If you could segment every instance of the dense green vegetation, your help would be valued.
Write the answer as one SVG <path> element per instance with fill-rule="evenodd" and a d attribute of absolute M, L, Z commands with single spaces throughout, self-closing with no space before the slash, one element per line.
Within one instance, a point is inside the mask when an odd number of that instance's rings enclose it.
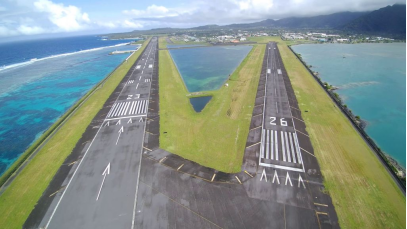
<path fill-rule="evenodd" d="M 387 34 L 396 35 L 398 38 L 405 39 L 406 33 L 406 5 L 399 5 L 397 4 L 392 6 L 388 6 L 374 11 L 368 14 L 362 16 L 339 28 L 346 31 L 359 32 L 366 32 L 378 34 L 389 35 Z"/>
<path fill-rule="evenodd" d="M 255 45 L 249 54 L 231 76 L 228 82 L 229 86 L 210 92 L 188 94 L 183 82 L 167 50 L 161 50 L 159 53 L 160 109 L 160 147 L 172 153 L 176 154 L 205 166 L 213 168 L 220 171 L 232 173 L 240 171 L 253 108 L 265 49 L 265 45 Z M 189 97 L 201 96 L 203 95 L 212 95 L 213 97 L 202 112 L 196 113 L 189 101 Z M 159 44 L 163 44 L 162 39 Z"/>
<path fill-rule="evenodd" d="M 77 110 L 45 145 L 31 161 L 27 165 L 4 192 L 0 197 L 0 228 L 21 228 L 28 216 L 67 156 L 71 153 L 76 144 L 82 136 L 88 126 L 118 85 L 144 49 L 147 45 L 143 45 L 137 53 L 132 56 L 129 60 L 121 65 L 111 74 L 102 87 L 98 87 L 94 92 Z M 149 43 L 146 40 L 145 44 Z M 70 127 L 75 126 L 75 128 Z"/>
<path fill-rule="evenodd" d="M 248 24 L 252 27 L 269 27 L 267 28 L 273 27 L 289 29 L 334 29 L 338 27 L 338 26 L 342 26 L 361 16 L 366 14 L 366 12 L 341 12 L 327 15 L 323 15 L 310 17 L 295 17 L 285 18 L 278 20 L 269 19 L 259 22 Z"/>

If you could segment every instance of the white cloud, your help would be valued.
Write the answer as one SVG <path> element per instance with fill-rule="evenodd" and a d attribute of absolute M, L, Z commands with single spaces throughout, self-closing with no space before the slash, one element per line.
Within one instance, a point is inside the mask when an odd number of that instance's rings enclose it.
<path fill-rule="evenodd" d="M 107 28 L 112 28 L 111 24 L 107 23 L 102 26 L 100 26 L 96 23 L 91 22 L 88 14 L 82 11 L 79 7 L 71 5 L 66 5 L 54 2 L 50 0 L 11 0 L 4 5 L 6 6 L 0 5 L 0 37 L 5 37 L 23 35 L 31 35 L 49 33 L 71 32 L 76 31 L 83 31 L 89 29 L 93 29 L 102 27 Z M 3 8 L 7 8 L 6 12 L 1 12 Z"/>
<path fill-rule="evenodd" d="M 88 25 L 91 22 L 87 13 L 82 13 L 80 8 L 71 5 L 67 6 L 60 4 L 53 3 L 52 1 L 46 0 L 39 0 L 34 3 L 35 9 L 40 12 L 48 13 L 48 18 L 53 24 L 57 26 L 59 30 L 71 32 L 69 31 L 76 31 L 85 29 Z"/>
<path fill-rule="evenodd" d="M 44 28 L 37 26 L 30 26 L 22 24 L 23 25 L 16 26 L 18 27 L 0 25 L 0 37 L 6 37 L 20 35 L 30 35 L 41 34 L 47 32 Z"/>
<path fill-rule="evenodd" d="M 337 1 L 315 0 L 221 0 L 196 0 L 187 2 L 180 7 L 171 7 L 167 8 L 163 6 L 152 5 L 144 9 L 134 9 L 122 11 L 126 15 L 130 15 L 140 23 L 144 24 L 146 22 L 153 24 L 152 22 L 162 23 L 160 27 L 168 25 L 179 27 L 185 27 L 209 24 L 217 24 L 221 25 L 235 23 L 246 23 L 270 19 L 280 19 L 295 16 L 314 16 L 346 11 L 364 11 L 375 10 L 385 6 L 394 4 L 396 2 L 405 3 L 405 0 L 347 0 Z"/>
<path fill-rule="evenodd" d="M 97 25 L 101 27 L 108 28 L 115 28 L 118 26 L 113 22 L 96 22 Z"/>
<path fill-rule="evenodd" d="M 127 29 L 139 29 L 144 27 L 143 24 L 140 23 L 135 21 L 129 20 L 118 20 L 118 21 L 96 22 L 95 23 L 96 26 L 101 28 L 114 29 L 126 28 Z"/>
<path fill-rule="evenodd" d="M 396 3 L 405 3 L 405 0 L 347 0 L 337 1 L 315 0 L 200 0 L 189 1 L 185 0 L 178 4 L 170 4 L 165 1 L 159 4 L 155 3 L 145 8 L 132 8 L 128 6 L 130 2 L 121 4 L 122 9 L 130 9 L 116 12 L 112 9 L 108 14 L 101 13 L 105 8 L 98 5 L 84 10 L 80 8 L 81 1 L 74 1 L 79 5 L 60 4 L 67 0 L 0 0 L 0 37 L 49 33 L 72 32 L 80 31 L 84 33 L 92 31 L 92 33 L 101 32 L 107 33 L 127 31 L 131 29 L 144 29 L 168 27 L 188 28 L 201 25 L 214 24 L 222 25 L 234 23 L 246 23 L 259 21 L 267 19 L 278 19 L 295 16 L 312 16 L 347 11 L 362 11 L 373 10 Z M 101 5 L 108 0 L 101 0 Z"/>
<path fill-rule="evenodd" d="M 122 23 L 122 27 L 127 28 L 138 29 L 143 27 L 143 25 L 139 23 L 128 21 L 130 20 L 126 20 Z"/>
<path fill-rule="evenodd" d="M 123 12 L 124 14 L 133 16 L 139 18 L 150 17 L 154 17 L 158 18 L 168 16 L 177 16 L 178 14 L 179 13 L 174 11 L 176 10 L 171 10 L 163 6 L 158 6 L 153 4 L 153 5 L 147 7 L 146 10 L 139 10 L 135 9 L 129 10 L 124 10 Z"/>
<path fill-rule="evenodd" d="M 36 26 L 30 26 L 24 25 L 20 25 L 17 29 L 17 31 L 24 35 L 30 35 L 41 34 L 45 32 L 46 32 L 43 28 Z"/>
<path fill-rule="evenodd" d="M 270 10 L 273 6 L 273 1 L 267 0 L 241 0 L 243 1 L 238 1 L 237 4 L 239 5 L 239 9 L 241 10 L 254 11 L 266 11 Z"/>
<path fill-rule="evenodd" d="M 15 36 L 19 34 L 17 31 L 10 29 L 8 27 L 1 25 L 0 26 L 0 37 L 2 37 Z"/>

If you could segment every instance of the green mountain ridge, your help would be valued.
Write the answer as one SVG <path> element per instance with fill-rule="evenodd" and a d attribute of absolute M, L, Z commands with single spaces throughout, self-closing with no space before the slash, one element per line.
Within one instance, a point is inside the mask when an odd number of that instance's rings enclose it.
<path fill-rule="evenodd" d="M 368 13 L 369 12 L 342 12 L 326 15 L 315 16 L 309 17 L 291 17 L 278 20 L 268 19 L 260 22 L 254 23 L 248 25 L 262 27 L 260 26 L 267 27 L 281 28 L 288 29 L 333 29 L 337 27 L 347 23 L 355 19 Z"/>
<path fill-rule="evenodd" d="M 404 37 L 405 39 L 406 31 L 406 5 L 396 4 L 395 5 L 386 7 L 373 11 L 370 13 L 362 16 L 338 28 L 338 29 L 346 31 L 358 32 L 362 32 L 384 34 L 389 34 Z"/>
<path fill-rule="evenodd" d="M 278 20 L 270 19 L 252 23 L 223 25 L 207 25 L 185 29 L 177 28 L 160 28 L 148 30 L 135 30 L 129 33 L 109 34 L 109 37 L 132 36 L 154 34 L 164 34 L 181 32 L 202 31 L 212 31 L 234 29 L 250 30 L 261 29 L 289 29 L 293 30 L 297 29 L 324 30 L 334 30 L 353 33 L 363 33 L 375 35 L 388 36 L 400 39 L 405 39 L 406 35 L 406 4 L 396 4 L 389 6 L 370 12 L 342 12 L 325 15 L 306 17 L 291 17 Z"/>

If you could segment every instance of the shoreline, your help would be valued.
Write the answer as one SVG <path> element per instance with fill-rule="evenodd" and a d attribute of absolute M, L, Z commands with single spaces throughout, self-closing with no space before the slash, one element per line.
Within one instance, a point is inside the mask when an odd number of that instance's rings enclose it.
<path fill-rule="evenodd" d="M 47 189 L 56 174 L 63 174 L 71 168 L 76 162 L 75 157 L 72 153 L 75 147 L 85 147 L 85 144 L 79 143 L 79 139 L 87 132 L 92 138 L 97 131 L 95 126 L 100 125 L 98 117 L 101 117 L 108 112 L 110 104 L 113 100 L 109 100 L 117 88 L 122 88 L 125 84 L 125 78 L 136 60 L 141 59 L 141 55 L 145 49 L 145 44 L 149 42 L 148 39 L 140 50 L 127 61 L 118 66 L 116 70 L 110 74 L 106 81 L 95 88 L 94 92 L 61 127 L 39 151 L 17 176 L 13 180 L 0 196 L 0 211 L 3 217 L 0 221 L 0 228 L 22 228 L 25 222 L 36 205 L 39 199 L 43 196 L 48 199 L 52 199 L 52 193 L 44 193 Z M 56 191 L 51 189 L 53 193 Z"/>
<path fill-rule="evenodd" d="M 103 86 L 103 85 L 110 77 L 123 63 L 127 62 L 127 59 L 125 59 L 120 63 L 108 74 L 100 81 L 81 97 L 64 113 L 48 128 L 36 139 L 30 144 L 27 148 L 4 172 L 0 177 L 0 195 L 6 190 L 8 186 L 14 179 L 24 168 L 30 161 L 41 149 L 48 141 L 70 118 L 94 93 L 96 91 Z M 136 51 L 137 51 L 142 47 L 140 46 Z"/>
<path fill-rule="evenodd" d="M 78 51 L 62 53 L 60 54 L 55 54 L 43 57 L 33 58 L 27 61 L 19 62 L 0 66 L 0 71 L 6 70 L 31 64 L 35 62 L 56 58 L 74 55 L 89 52 L 101 50 L 107 48 L 112 48 L 130 45 L 129 41 L 126 43 L 122 43 L 114 45 L 109 46 L 105 46 L 94 48 L 87 49 Z"/>
<path fill-rule="evenodd" d="M 287 45 L 290 50 L 304 66 L 329 96 L 333 100 L 343 113 L 350 121 L 354 127 L 362 137 L 364 140 L 375 153 L 377 157 L 382 163 L 394 179 L 405 196 L 406 192 L 406 169 L 399 164 L 395 159 L 385 152 L 380 149 L 374 141 L 364 130 L 356 119 L 353 113 L 351 113 L 345 104 L 343 104 L 338 94 L 335 93 L 326 86 L 321 80 L 308 66 L 305 61 L 302 60 L 301 56 L 294 51 L 291 47 L 291 45 Z"/>

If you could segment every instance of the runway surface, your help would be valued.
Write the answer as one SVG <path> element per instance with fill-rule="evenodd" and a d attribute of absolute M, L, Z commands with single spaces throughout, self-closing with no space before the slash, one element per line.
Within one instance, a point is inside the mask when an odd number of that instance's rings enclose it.
<path fill-rule="evenodd" d="M 157 39 L 153 38 L 143 53 L 132 67 L 119 87 L 109 100 L 102 111 L 102 120 L 95 118 L 94 122 L 100 122 L 92 128 L 97 130 L 93 138 L 81 143 L 87 147 L 76 147 L 74 151 L 81 150 L 78 160 L 74 161 L 66 177 L 58 187 L 51 184 L 49 188 L 58 193 L 48 196 L 44 194 L 43 199 L 52 197 L 52 201 L 43 200 L 31 214 L 24 227 L 29 228 L 118 228 L 131 228 L 133 223 L 135 200 L 137 189 L 146 118 L 149 104 L 150 85 L 153 72 L 158 70 L 152 67 L 157 63 Z M 87 138 L 86 133 L 83 138 Z"/>
<path fill-rule="evenodd" d="M 293 90 L 275 43 L 269 43 L 266 51 L 249 133 L 242 172 L 225 176 L 219 180 L 220 172 L 206 168 L 194 169 L 181 158 L 172 156 L 170 152 L 160 149 L 157 140 L 153 143 L 147 142 L 148 148 L 143 155 L 140 176 L 140 188 L 137 198 L 135 228 L 339 228 L 336 213 L 329 196 L 324 192 L 323 179 L 301 116 Z M 153 139 L 157 139 L 160 133 L 157 126 L 159 115 L 146 125 Z"/>
<path fill-rule="evenodd" d="M 336 213 L 329 196 L 324 192 L 323 179 L 296 100 L 295 95 L 275 43 L 269 43 L 266 50 L 256 98 L 241 172 L 236 174 L 224 174 L 212 169 L 206 168 L 181 158 L 159 148 L 159 114 L 157 42 L 154 38 L 146 49 L 141 59 L 136 62 L 117 91 L 112 95 L 112 99 L 101 113 L 103 120 L 95 120 L 88 129 L 90 134 L 84 136 L 73 153 L 78 159 L 71 168 L 61 167 L 66 174 L 62 182 L 57 182 L 58 174 L 25 224 L 25 228 L 193 228 L 339 228 Z M 72 163 L 69 157 L 66 164 Z"/>

